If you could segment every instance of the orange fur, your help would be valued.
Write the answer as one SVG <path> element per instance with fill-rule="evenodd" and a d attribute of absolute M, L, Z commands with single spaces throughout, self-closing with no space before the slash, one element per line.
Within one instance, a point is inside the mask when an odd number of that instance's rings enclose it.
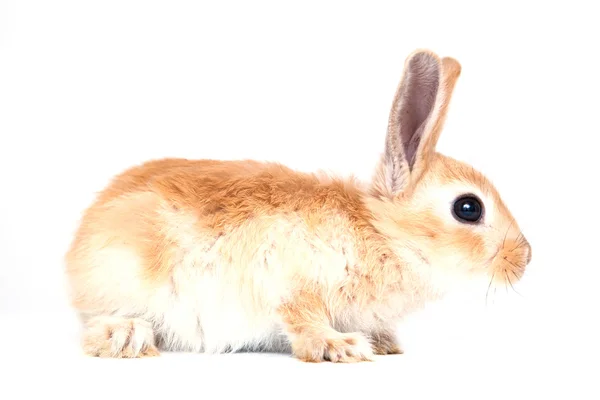
<path fill-rule="evenodd" d="M 149 328 L 167 348 L 219 351 L 278 343 L 276 331 L 285 336 L 297 358 L 307 361 L 355 362 L 373 359 L 373 354 L 396 354 L 402 352 L 392 329 L 395 320 L 445 293 L 455 280 L 475 276 L 512 283 L 521 278 L 532 251 L 494 187 L 483 175 L 466 165 L 434 151 L 445 119 L 451 94 L 461 70 L 457 61 L 427 52 L 416 52 L 409 57 L 390 117 L 386 151 L 370 183 L 294 171 L 275 162 L 157 159 L 132 168 L 117 176 L 85 213 L 65 260 L 74 304 L 86 324 L 83 349 L 90 355 L 121 357 L 155 355 L 154 339 L 143 336 Z M 458 223 L 450 214 L 450 201 L 463 192 L 474 192 L 485 201 L 486 223 L 475 226 Z M 106 333 L 118 329 L 123 339 L 137 332 L 141 350 Z M 419 126 L 399 120 L 412 111 L 425 119 Z M 415 157 L 408 156 L 412 148 L 400 140 L 408 135 L 417 142 Z M 403 93 L 408 86 L 417 94 Z"/>

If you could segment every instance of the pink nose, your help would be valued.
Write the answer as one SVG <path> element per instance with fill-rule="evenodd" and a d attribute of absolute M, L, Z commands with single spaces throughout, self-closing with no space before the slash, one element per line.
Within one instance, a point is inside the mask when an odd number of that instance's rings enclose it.
<path fill-rule="evenodd" d="M 531 246 L 527 240 L 525 240 L 525 246 L 527 250 L 527 264 L 529 264 L 531 260 L 532 256 L 532 251 Z"/>

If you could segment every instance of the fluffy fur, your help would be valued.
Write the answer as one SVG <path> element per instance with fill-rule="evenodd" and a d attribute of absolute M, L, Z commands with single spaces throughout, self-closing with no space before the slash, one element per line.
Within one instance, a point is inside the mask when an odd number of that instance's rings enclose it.
<path fill-rule="evenodd" d="M 421 50 L 410 55 L 392 107 L 384 153 L 370 183 L 297 172 L 279 164 L 244 161 L 161 159 L 131 168 L 115 178 L 86 211 L 65 260 L 72 301 L 84 324 L 83 349 L 88 355 L 106 357 L 139 357 L 159 355 L 159 349 L 217 353 L 244 350 L 291 351 L 299 360 L 346 362 L 372 360 L 375 354 L 402 353 L 394 330 L 398 319 L 472 278 L 505 284 L 521 278 L 532 252 L 513 217 L 490 182 L 473 168 L 434 151 L 460 69 L 458 61 Z M 451 203 L 462 193 L 473 193 L 481 198 L 486 211 L 482 224 L 460 224 L 451 214 Z"/>

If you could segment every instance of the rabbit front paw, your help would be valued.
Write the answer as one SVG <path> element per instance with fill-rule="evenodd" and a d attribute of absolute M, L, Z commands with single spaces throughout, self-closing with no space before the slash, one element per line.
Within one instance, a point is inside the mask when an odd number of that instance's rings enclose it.
<path fill-rule="evenodd" d="M 310 362 L 317 362 L 328 361 L 338 363 L 351 363 L 363 361 L 372 361 L 374 356 L 371 344 L 367 338 L 360 333 L 340 333 L 335 331 L 326 334 L 297 338 L 292 345 L 293 351 L 296 357 L 303 361 Z"/>

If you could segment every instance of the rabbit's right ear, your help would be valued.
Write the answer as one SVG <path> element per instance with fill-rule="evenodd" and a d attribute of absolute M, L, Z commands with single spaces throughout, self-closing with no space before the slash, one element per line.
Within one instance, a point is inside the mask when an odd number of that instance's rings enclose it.
<path fill-rule="evenodd" d="M 451 58 L 440 59 L 436 54 L 425 50 L 417 50 L 407 57 L 402 78 L 397 90 L 390 113 L 384 153 L 373 183 L 373 194 L 388 197 L 393 197 L 406 190 L 411 183 L 415 183 L 422 175 L 435 151 L 435 147 L 442 129 L 448 105 L 457 79 L 461 71 L 461 66 L 457 61 Z"/>

